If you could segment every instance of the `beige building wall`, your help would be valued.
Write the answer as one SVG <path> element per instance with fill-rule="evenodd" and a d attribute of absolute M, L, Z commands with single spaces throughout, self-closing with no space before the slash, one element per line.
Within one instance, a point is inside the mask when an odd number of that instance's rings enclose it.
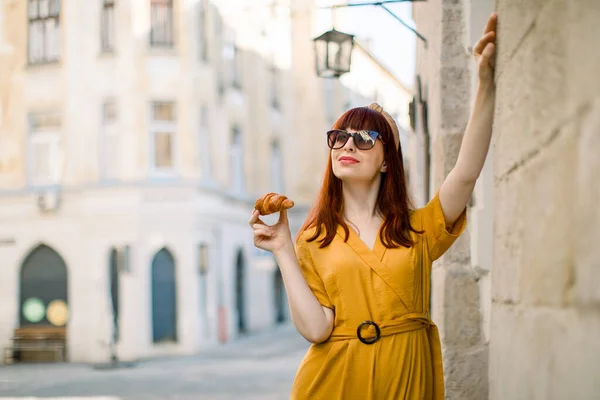
<path fill-rule="evenodd" d="M 150 1 L 118 2 L 114 12 L 114 47 L 109 51 L 101 51 L 101 1 L 91 5 L 61 1 L 59 38 L 61 54 L 57 63 L 28 63 L 27 1 L 3 1 L 4 22 L 1 32 L 6 44 L 0 56 L 2 118 L 0 125 L 0 234 L 5 265 L 1 278 L 0 345 L 8 345 L 20 320 L 19 287 L 21 264 L 39 244 L 48 245 L 62 257 L 67 267 L 70 318 L 67 331 L 69 361 L 105 361 L 110 357 L 111 319 L 108 270 L 110 250 L 130 246 L 128 264 L 120 274 L 120 337 L 116 352 L 121 359 L 134 359 L 163 354 L 190 353 L 239 336 L 238 317 L 243 313 L 247 332 L 270 328 L 276 321 L 276 268 L 254 249 L 247 221 L 257 196 L 280 185 L 275 175 L 282 167 L 285 153 L 275 159 L 273 143 L 290 128 L 284 88 L 271 89 L 276 75 L 283 85 L 287 77 L 275 63 L 254 50 L 236 46 L 236 33 L 223 14 L 209 2 L 174 2 L 173 46 L 149 46 Z M 177 340 L 169 343 L 152 343 L 151 261 L 161 248 L 167 248 L 175 260 Z M 32 150 L 33 123 L 38 120 L 51 134 L 50 167 L 41 181 L 36 179 L 36 163 L 43 163 Z M 153 131 L 171 131 L 171 142 L 161 149 L 171 154 L 167 169 L 153 167 L 157 143 L 151 139 Z M 172 102 L 175 117 L 173 123 L 152 124 L 152 101 Z M 200 244 L 208 246 L 208 273 L 199 274 Z M 241 305 L 235 290 L 243 286 Z M 239 131 L 239 146 L 235 146 L 234 131 Z M 204 6 L 205 24 L 198 24 Z M 39 202 L 45 202 L 50 209 L 43 212 Z M 241 255 L 243 275 L 236 267 Z M 289 151 L 281 144 L 282 153 Z"/>
<path fill-rule="evenodd" d="M 566 1 L 526 2 L 500 0 L 495 4 L 501 19 L 499 30 L 498 87 L 494 135 L 495 248 L 493 265 L 492 320 L 490 355 L 490 399 L 596 399 L 600 392 L 600 375 L 596 362 L 600 356 L 600 246 L 600 186 L 597 179 L 600 174 L 600 83 L 597 77 L 600 66 L 598 47 L 600 40 L 600 4 L 596 1 Z"/>

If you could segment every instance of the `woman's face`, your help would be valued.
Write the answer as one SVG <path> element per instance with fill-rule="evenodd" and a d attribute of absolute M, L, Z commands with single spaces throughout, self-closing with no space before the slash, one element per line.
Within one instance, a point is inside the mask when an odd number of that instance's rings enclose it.
<path fill-rule="evenodd" d="M 376 132 L 370 131 L 358 131 L 348 128 L 347 129 L 330 132 L 328 138 L 331 149 L 332 168 L 334 175 L 343 181 L 372 181 L 382 172 L 386 171 L 384 148 L 382 141 Z"/>

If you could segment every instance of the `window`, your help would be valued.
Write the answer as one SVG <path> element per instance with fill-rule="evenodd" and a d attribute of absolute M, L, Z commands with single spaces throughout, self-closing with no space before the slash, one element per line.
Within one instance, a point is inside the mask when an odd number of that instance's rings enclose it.
<path fill-rule="evenodd" d="M 199 0 L 199 32 L 198 30 L 199 37 L 199 52 L 201 60 L 205 62 L 209 60 L 208 49 L 208 42 L 207 40 L 208 36 L 207 32 L 208 22 L 208 14 L 206 8 L 205 0 Z"/>
<path fill-rule="evenodd" d="M 112 248 L 109 257 L 109 277 L 110 297 L 113 325 L 112 343 L 114 344 L 118 343 L 120 334 L 119 325 L 119 306 L 120 294 L 119 259 L 119 252 L 116 248 Z"/>
<path fill-rule="evenodd" d="M 279 83 L 280 85 L 279 79 L 280 79 L 279 75 L 279 71 L 274 65 L 271 69 L 271 75 L 272 79 L 271 86 L 271 103 L 272 107 L 276 109 L 280 109 L 279 90 Z"/>
<path fill-rule="evenodd" d="M 113 102 L 108 102 L 102 105 L 102 121 L 100 147 L 100 174 L 102 179 L 108 180 L 117 178 L 119 169 L 120 162 L 119 135 L 118 137 L 117 125 L 116 104 Z"/>
<path fill-rule="evenodd" d="M 173 5 L 172 0 L 151 0 L 151 15 L 150 42 L 151 46 L 160 47 L 173 47 Z"/>
<path fill-rule="evenodd" d="M 103 0 L 103 7 L 101 17 L 101 52 L 110 52 L 114 51 L 115 43 L 115 7 L 114 0 Z"/>
<path fill-rule="evenodd" d="M 223 50 L 224 54 L 221 56 L 217 56 L 215 72 L 215 79 L 217 83 L 217 87 L 218 97 L 221 102 L 224 98 L 225 92 L 225 84 L 226 80 L 223 66 L 225 65 L 226 53 L 226 45 Z M 215 29 L 214 33 L 215 35 L 214 42 L 217 49 L 221 49 L 223 45 L 223 24 L 222 17 L 217 13 L 214 17 Z"/>
<path fill-rule="evenodd" d="M 29 6 L 28 10 L 29 16 L 29 55 L 28 59 L 30 64 L 37 64 L 55 62 L 59 60 L 60 50 L 60 24 L 59 20 L 60 12 L 60 0 L 29 0 Z"/>
<path fill-rule="evenodd" d="M 170 102 L 154 102 L 152 105 L 151 131 L 152 153 L 152 166 L 155 171 L 171 171 L 174 167 L 174 137 L 176 128 L 175 109 L 174 103 Z"/>
<path fill-rule="evenodd" d="M 284 191 L 283 166 L 283 159 L 278 141 L 272 144 L 271 167 L 271 186 L 273 191 L 280 193 Z"/>
<path fill-rule="evenodd" d="M 239 49 L 236 45 L 234 41 L 230 39 L 225 44 L 223 48 L 223 58 L 226 64 L 229 75 L 230 82 L 233 87 L 240 88 L 242 83 L 241 80 L 241 53 Z"/>
<path fill-rule="evenodd" d="M 223 37 L 224 26 L 223 22 L 222 17 L 221 15 L 217 13 L 214 17 L 215 40 L 218 45 L 222 45 Z"/>
<path fill-rule="evenodd" d="M 212 143 L 210 130 L 209 111 L 208 107 L 205 106 L 201 108 L 199 142 L 199 152 L 201 160 L 203 178 L 209 181 L 212 177 L 212 168 L 211 153 Z"/>
<path fill-rule="evenodd" d="M 233 44 L 233 58 L 231 66 L 232 70 L 232 85 L 237 88 L 241 88 L 242 84 L 242 66 L 241 64 L 242 60 L 240 48 Z"/>
<path fill-rule="evenodd" d="M 238 127 L 234 127 L 232 131 L 231 160 L 233 192 L 238 193 L 244 193 L 245 189 L 244 174 L 243 145 L 242 136 Z"/>
<path fill-rule="evenodd" d="M 30 184 L 36 186 L 54 185 L 59 183 L 60 179 L 61 165 L 61 140 L 60 136 L 61 126 L 60 119 L 57 114 L 53 113 L 31 115 L 29 120 L 30 126 L 28 141 L 28 179 Z"/>

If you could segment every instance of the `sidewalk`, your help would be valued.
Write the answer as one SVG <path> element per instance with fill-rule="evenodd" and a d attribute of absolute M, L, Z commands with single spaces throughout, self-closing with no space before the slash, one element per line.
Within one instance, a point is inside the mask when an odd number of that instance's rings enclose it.
<path fill-rule="evenodd" d="M 296 371 L 310 344 L 298 334 L 291 323 L 262 332 L 253 333 L 221 346 L 205 350 L 199 354 L 188 356 L 146 360 L 141 361 L 131 368 L 120 368 L 99 370 L 88 364 L 18 364 L 0 367 L 0 400 L 32 400 L 36 399 L 51 400 L 193 400 L 283 400 L 289 398 L 289 393 Z"/>

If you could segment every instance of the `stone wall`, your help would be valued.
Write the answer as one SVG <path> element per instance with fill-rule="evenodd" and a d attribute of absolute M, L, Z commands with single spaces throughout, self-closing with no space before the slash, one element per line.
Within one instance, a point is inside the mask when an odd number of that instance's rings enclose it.
<path fill-rule="evenodd" d="M 478 1 L 476 8 L 469 1 L 437 0 L 413 4 L 417 30 L 427 38 L 427 46 L 418 40 L 416 72 L 422 82 L 423 100 L 427 102 L 427 121 L 417 120 L 417 133 L 422 130 L 420 124 L 426 123 L 429 136 L 430 160 L 429 192 L 416 193 L 417 207 L 433 197 L 450 171 L 454 166 L 471 109 L 474 91 L 474 62 L 468 50 L 480 36 L 491 9 L 491 1 Z M 473 242 L 469 233 L 478 210 L 469 208 L 469 228 L 444 256 L 434 264 L 432 275 L 432 317 L 440 329 L 443 352 L 446 388 L 446 399 L 476 400 L 485 399 L 488 395 L 487 368 L 488 349 L 483 327 L 485 299 L 489 299 L 489 281 L 486 268 L 473 263 L 472 255 L 473 248 L 478 246 L 478 242 Z M 427 151 L 417 148 L 428 139 L 412 138 L 420 144 L 412 147 L 412 164 Z M 425 176 L 412 176 L 411 185 L 418 187 L 418 181 Z M 414 169 L 419 174 L 427 174 L 427 169 Z M 484 280 L 488 281 L 488 286 L 480 284 Z M 492 224 L 489 217 L 486 224 Z"/>
<path fill-rule="evenodd" d="M 531 400 L 594 399 L 600 392 L 600 376 L 596 364 L 600 354 L 600 220 L 600 156 L 600 80 L 597 75 L 600 70 L 600 3 L 596 0 L 559 0 L 537 1 L 497 0 L 497 8 L 500 18 L 497 80 L 498 87 L 494 134 L 495 248 L 492 275 L 492 318 L 489 374 L 491 399 Z"/>

